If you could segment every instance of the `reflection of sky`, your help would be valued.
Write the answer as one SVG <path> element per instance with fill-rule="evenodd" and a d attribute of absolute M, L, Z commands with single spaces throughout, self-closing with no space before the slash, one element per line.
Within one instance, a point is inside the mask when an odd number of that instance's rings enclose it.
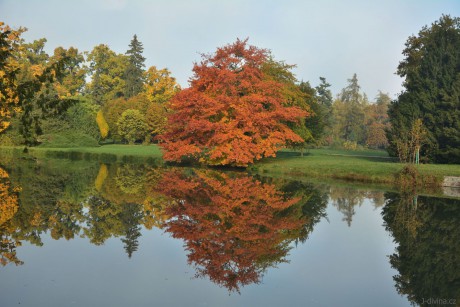
<path fill-rule="evenodd" d="M 379 1 L 357 0 L 348 1 L 338 0 L 285 0 L 281 1 L 265 0 L 151 0 L 41 0 L 0 0 L 1 19 L 15 27 L 24 26 L 30 29 L 25 38 L 31 40 L 46 37 L 48 41 L 48 53 L 58 46 L 73 47 L 88 51 L 98 44 L 107 44 L 117 53 L 125 53 L 133 34 L 137 34 L 145 49 L 144 53 L 148 66 L 168 67 L 183 87 L 187 85 L 193 62 L 199 60 L 199 53 L 213 52 L 216 47 L 232 42 L 238 37 L 243 38 L 250 37 L 250 43 L 263 48 L 271 49 L 276 58 L 299 66 L 295 71 L 300 80 L 310 81 L 313 85 L 317 85 L 319 76 L 326 77 L 333 87 L 334 94 L 346 85 L 347 79 L 356 73 L 363 89 L 372 100 L 379 90 L 395 95 L 401 91 L 401 80 L 394 74 L 401 59 L 405 40 L 411 35 L 440 18 L 442 13 L 460 16 L 460 2 L 456 0 L 435 1 L 431 0 L 393 0 Z"/>
<path fill-rule="evenodd" d="M 291 262 L 268 270 L 260 285 L 250 285 L 241 289 L 241 295 L 236 294 L 228 295 L 226 288 L 220 288 L 205 279 L 194 279 L 194 268 L 187 266 L 187 258 L 182 246 L 182 241 L 174 239 L 158 230 L 144 231 L 139 240 L 139 249 L 129 260 L 119 238 L 111 238 L 102 246 L 89 245 L 87 239 L 78 238 L 69 241 L 44 238 L 44 246 L 39 248 L 26 245 L 18 249 L 18 257 L 26 263 L 18 268 L 11 265 L 1 268 L 0 283 L 0 306 L 57 306 L 396 306 L 409 306 L 407 300 L 396 293 L 392 277 L 396 272 L 390 268 L 387 256 L 393 252 L 394 246 L 391 238 L 382 226 L 381 209 L 376 209 L 367 199 L 361 207 L 355 207 L 355 214 L 350 228 L 342 219 L 343 215 L 330 204 L 327 209 L 328 219 L 318 223 L 306 243 L 292 249 L 288 258 Z"/>

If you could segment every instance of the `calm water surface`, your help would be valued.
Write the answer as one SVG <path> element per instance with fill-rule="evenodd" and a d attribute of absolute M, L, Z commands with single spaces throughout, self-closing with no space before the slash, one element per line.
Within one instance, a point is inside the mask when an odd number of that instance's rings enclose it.
<path fill-rule="evenodd" d="M 213 169 L 165 168 L 151 164 L 103 163 L 96 161 L 73 161 L 62 159 L 29 159 L 3 154 L 0 160 L 0 306 L 301 306 L 390 306 L 433 305 L 429 299 L 445 299 L 438 306 L 456 306 L 460 301 L 460 201 L 456 200 L 358 189 L 338 186 L 322 186 L 296 181 L 252 176 L 244 172 L 225 172 Z"/>

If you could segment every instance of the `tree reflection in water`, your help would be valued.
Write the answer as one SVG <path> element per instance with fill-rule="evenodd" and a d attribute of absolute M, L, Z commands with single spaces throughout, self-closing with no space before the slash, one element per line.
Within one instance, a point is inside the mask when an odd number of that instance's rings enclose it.
<path fill-rule="evenodd" d="M 24 241 L 41 247 L 44 233 L 55 239 L 71 240 L 76 237 L 85 237 L 93 244 L 100 245 L 110 238 L 119 237 L 129 258 L 138 250 L 142 229 L 161 228 L 184 241 L 189 263 L 196 267 L 197 276 L 206 277 L 231 291 L 238 291 L 244 285 L 260 282 L 267 269 L 287 260 L 287 256 L 294 243 L 305 242 L 315 225 L 324 217 L 329 193 L 333 204 L 344 214 L 346 223 L 351 222 L 354 210 L 368 197 L 375 203 L 382 204 L 381 194 L 336 187 L 322 192 L 305 183 L 272 178 L 253 177 L 241 172 L 179 168 L 166 168 L 137 164 L 100 164 L 96 161 L 87 161 L 12 159 L 2 154 L 0 173 L 0 265 L 22 264 L 15 251 Z M 460 299 L 460 226 L 460 204 L 458 200 L 434 198 L 404 194 L 387 193 L 383 213 L 385 224 L 399 246 L 390 258 L 391 264 L 399 273 L 395 278 L 397 290 L 416 304 L 422 304 L 427 297 Z"/>
<path fill-rule="evenodd" d="M 21 188 L 17 187 L 12 187 L 9 179 L 9 175 L 7 171 L 0 166 L 0 265 L 4 266 L 11 262 L 17 265 L 23 264 L 16 256 L 16 247 L 20 245 L 20 242 L 11 236 L 10 232 L 12 229 L 8 227 L 7 222 L 12 219 L 18 210 L 18 194 Z"/>
<path fill-rule="evenodd" d="M 219 285 L 227 287 L 231 291 L 238 291 L 242 285 L 259 282 L 263 272 L 268 268 L 285 261 L 291 242 L 304 242 L 316 223 L 325 215 L 327 196 L 318 192 L 311 185 L 290 181 L 255 178 L 242 173 L 187 169 L 167 169 L 137 164 L 100 164 L 96 162 L 59 160 L 48 161 L 25 159 L 11 161 L 2 156 L 0 162 L 10 165 L 11 176 L 2 167 L 1 172 L 0 231 L 2 264 L 12 263 L 23 264 L 16 256 L 16 249 L 23 241 L 41 247 L 43 234 L 48 233 L 54 240 L 86 237 L 92 244 L 103 245 L 108 238 L 119 237 L 123 243 L 126 253 L 130 257 L 138 250 L 142 227 L 147 229 L 162 228 L 185 241 L 190 263 L 196 266 L 198 276 L 207 276 Z M 25 187 L 22 191 L 14 187 Z"/>
<path fill-rule="evenodd" d="M 213 170 L 196 170 L 188 173 L 178 170 L 173 170 L 165 173 L 155 189 L 171 199 L 171 205 L 166 208 L 166 213 L 170 218 L 164 224 L 165 228 L 173 237 L 183 239 L 188 253 L 188 262 L 196 267 L 198 277 L 208 277 L 215 283 L 226 288 L 230 291 L 239 291 L 240 287 L 252 283 L 259 283 L 263 273 L 269 268 L 286 261 L 286 257 L 293 241 L 306 238 L 314 223 L 318 221 L 317 216 L 324 215 L 325 201 L 316 206 L 316 216 L 305 215 L 302 199 L 313 194 L 311 190 L 296 191 L 297 194 L 307 193 L 309 195 L 289 195 L 272 183 L 264 183 L 248 175 L 239 173 L 224 173 Z"/>
<path fill-rule="evenodd" d="M 396 288 L 401 295 L 407 295 L 411 303 L 423 306 L 429 306 L 434 303 L 430 299 L 438 300 L 436 304 L 440 306 L 453 306 L 460 302 L 460 200 L 420 196 L 412 193 L 386 193 L 387 202 L 382 212 L 386 228 L 392 235 L 398 246 L 395 253 L 390 256 L 390 263 L 399 273 L 394 277 Z"/>

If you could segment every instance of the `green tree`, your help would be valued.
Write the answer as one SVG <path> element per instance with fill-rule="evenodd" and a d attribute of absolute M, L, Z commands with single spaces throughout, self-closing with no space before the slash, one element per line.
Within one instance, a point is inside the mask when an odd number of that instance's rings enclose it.
<path fill-rule="evenodd" d="M 303 142 L 291 142 L 288 146 L 295 148 L 300 148 L 303 156 L 303 150 L 307 144 L 312 142 L 316 138 L 311 129 L 312 127 L 317 132 L 315 125 L 316 119 L 311 119 L 318 114 L 312 112 L 312 105 L 317 105 L 315 98 L 315 90 L 311 88 L 310 83 L 302 81 L 299 85 L 295 76 L 291 71 L 296 65 L 289 65 L 282 61 L 276 61 L 271 55 L 264 64 L 262 70 L 267 76 L 269 78 L 283 85 L 283 94 L 286 106 L 295 106 L 305 111 L 306 116 L 302 118 L 297 122 L 292 122 L 287 124 L 288 127 L 303 139 Z"/>
<path fill-rule="evenodd" d="M 363 126 L 365 117 L 364 112 L 365 100 L 366 102 L 365 96 L 361 94 L 360 89 L 358 82 L 357 76 L 355 73 L 352 78 L 348 80 L 348 85 L 342 91 L 340 97 L 341 100 L 344 104 L 345 108 L 344 112 L 344 125 L 342 128 L 343 133 L 342 136 L 345 141 L 349 141 L 364 144 L 365 132 Z"/>
<path fill-rule="evenodd" d="M 144 115 L 138 110 L 128 109 L 122 113 L 121 117 L 117 123 L 118 128 L 118 132 L 129 144 L 133 144 L 137 140 L 144 139 L 147 131 L 147 127 L 145 121 Z"/>
<path fill-rule="evenodd" d="M 328 108 L 332 108 L 333 99 L 331 90 L 328 88 L 331 86 L 326 80 L 323 76 L 319 78 L 321 82 L 318 86 L 315 87 L 319 103 L 324 106 Z"/>
<path fill-rule="evenodd" d="M 88 54 L 87 59 L 89 63 L 89 73 L 91 77 L 91 81 L 88 85 L 87 90 L 90 96 L 96 104 L 103 105 L 109 100 L 121 97 L 124 95 L 125 82 L 124 75 L 128 62 L 126 56 L 117 54 L 106 45 L 102 44 L 93 48 L 93 50 Z"/>
<path fill-rule="evenodd" d="M 137 95 L 142 92 L 144 84 L 145 79 L 144 75 L 145 59 L 142 55 L 143 49 L 142 43 L 138 40 L 135 34 L 129 46 L 130 48 L 126 53 L 128 61 L 124 74 L 125 84 L 124 93 L 125 97 L 129 98 Z"/>
<path fill-rule="evenodd" d="M 77 48 L 71 47 L 67 49 L 62 47 L 59 47 L 54 50 L 54 54 L 50 58 L 50 62 L 59 62 L 62 67 L 61 68 L 62 74 L 56 79 L 55 86 L 59 96 L 74 96 L 82 93 L 86 83 L 85 76 L 86 78 L 86 70 L 83 66 L 84 60 L 85 60 L 83 54 L 79 53 Z"/>
<path fill-rule="evenodd" d="M 420 118 L 427 130 L 428 145 L 423 148 L 422 153 L 432 161 L 440 163 L 460 163 L 460 27 L 460 19 L 444 15 L 430 27 L 424 26 L 417 36 L 410 36 L 406 43 L 406 47 L 403 52 L 405 59 L 399 64 L 397 72 L 401 77 L 405 78 L 404 85 L 405 89 L 398 98 L 390 105 L 389 114 L 392 127 L 387 134 L 391 145 L 389 149 L 390 154 L 398 155 L 396 143 L 402 138 L 402 134 L 407 133 L 416 119 Z"/>
<path fill-rule="evenodd" d="M 368 104 L 367 96 L 361 93 L 356 74 L 354 74 L 352 78 L 348 80 L 348 85 L 343 89 L 334 102 L 332 106 L 332 110 L 333 124 L 330 130 L 334 138 L 333 142 L 338 142 L 347 146 L 356 147 L 357 143 L 364 145 L 366 140 L 365 125 L 365 109 Z"/>
<path fill-rule="evenodd" d="M 69 108 L 66 113 L 66 120 L 70 125 L 70 129 L 76 131 L 86 134 L 92 137 L 97 140 L 101 138 L 99 129 L 98 125 L 96 121 L 96 116 L 98 112 L 98 107 L 86 99 L 80 99 L 77 103 Z"/>
<path fill-rule="evenodd" d="M 65 75 L 65 66 L 66 58 L 51 58 L 43 51 L 47 39 L 40 39 L 30 43 L 26 43 L 22 41 L 20 47 L 16 49 L 14 55 L 17 59 L 16 88 L 16 93 L 20 108 L 20 112 L 17 113 L 20 119 L 19 132 L 24 138 L 26 145 L 34 145 L 38 143 L 38 137 L 43 133 L 42 122 L 48 119 L 62 115 L 68 108 L 76 102 L 74 98 L 60 97 L 56 89 L 56 82 Z"/>
<path fill-rule="evenodd" d="M 147 110 L 151 104 L 150 102 L 144 94 L 142 94 L 129 98 L 128 100 L 123 97 L 118 98 L 107 101 L 102 108 L 104 117 L 109 127 L 110 137 L 116 141 L 121 141 L 121 137 L 118 133 L 118 128 L 117 124 L 123 112 L 129 109 L 139 110 L 141 114 L 145 115 L 147 112 Z"/>
<path fill-rule="evenodd" d="M 323 135 L 326 121 L 325 115 L 327 114 L 327 110 L 321 103 L 318 98 L 315 88 L 311 87 L 310 83 L 302 81 L 299 85 L 299 89 L 304 93 L 311 111 L 311 116 L 305 119 L 305 126 L 311 134 L 310 140 L 309 140 L 303 136 L 307 143 L 312 141 L 319 142 Z"/>
<path fill-rule="evenodd" d="M 323 130 L 322 128 L 323 134 L 322 143 L 330 143 L 331 140 L 325 140 L 325 137 L 327 134 L 330 139 L 330 134 L 334 123 L 333 110 L 332 112 L 333 99 L 331 90 L 329 89 L 331 85 L 328 83 L 324 77 L 319 77 L 320 81 L 321 81 L 319 85 L 315 87 L 316 91 L 316 96 L 320 107 L 320 111 L 322 118 Z"/>

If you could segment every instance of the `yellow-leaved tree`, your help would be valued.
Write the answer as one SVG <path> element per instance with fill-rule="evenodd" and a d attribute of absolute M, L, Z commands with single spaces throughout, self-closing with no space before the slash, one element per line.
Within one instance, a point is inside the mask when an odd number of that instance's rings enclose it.
<path fill-rule="evenodd" d="M 20 35 L 27 30 L 23 28 L 19 28 L 18 30 L 14 30 L 0 21 L 0 102 L 1 100 L 0 109 L 0 133 L 6 129 L 7 129 L 10 124 L 9 120 L 13 112 L 19 111 L 19 96 L 17 92 L 18 82 L 17 84 L 16 76 L 19 70 L 20 65 L 13 55 L 19 49 L 21 41 Z"/>
<path fill-rule="evenodd" d="M 96 121 L 98 125 L 102 139 L 104 139 L 108 136 L 109 130 L 109 126 L 103 114 L 103 110 L 99 110 L 96 116 Z"/>
<path fill-rule="evenodd" d="M 180 91 L 180 87 L 177 83 L 175 78 L 171 76 L 170 71 L 166 68 L 158 70 L 155 66 L 151 66 L 146 73 L 145 91 L 149 100 L 152 102 L 154 102 L 162 104 L 170 100 L 176 93 Z"/>
<path fill-rule="evenodd" d="M 169 70 L 165 68 L 159 70 L 154 66 L 150 67 L 146 73 L 146 82 L 144 86 L 144 90 L 150 103 L 146 113 L 146 122 L 149 132 L 153 137 L 164 132 L 167 122 L 167 114 L 166 103 L 176 95 L 181 89 L 176 80 L 171 74 Z"/>
<path fill-rule="evenodd" d="M 17 193 L 18 193 L 20 189 L 11 187 L 8 174 L 5 170 L 0 167 L 0 226 L 4 224 L 5 222 L 9 220 L 14 216 L 18 209 L 18 197 Z"/>

